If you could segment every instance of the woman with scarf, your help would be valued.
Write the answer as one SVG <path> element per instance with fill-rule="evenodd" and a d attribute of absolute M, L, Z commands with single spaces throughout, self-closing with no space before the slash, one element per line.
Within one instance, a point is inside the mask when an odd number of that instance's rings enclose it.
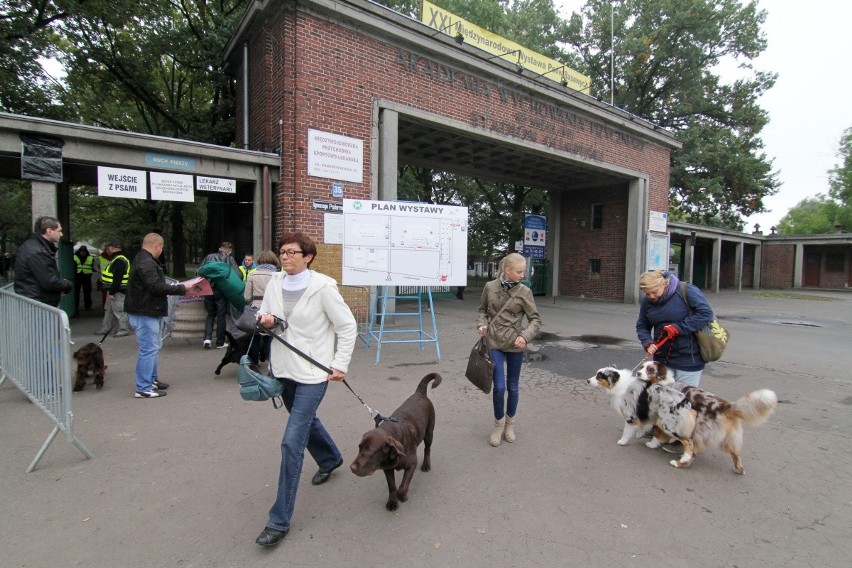
<path fill-rule="evenodd" d="M 526 270 L 526 259 L 518 253 L 510 253 L 499 263 L 498 278 L 486 283 L 481 296 L 477 329 L 480 336 L 485 336 L 494 363 L 493 386 L 492 394 L 495 425 L 489 439 L 491 446 L 498 447 L 503 439 L 510 443 L 516 441 L 514 426 L 519 397 L 519 380 L 526 347 L 537 335 L 541 322 L 531 290 L 521 282 Z M 524 315 L 528 323 L 523 326 Z"/>
<path fill-rule="evenodd" d="M 700 354 L 698 344 L 692 334 L 712 321 L 715 316 L 707 300 L 699 288 L 689 283 L 685 284 L 685 301 L 681 290 L 680 281 L 674 273 L 667 271 L 649 271 L 640 275 L 639 286 L 644 296 L 641 300 L 636 327 L 637 337 L 649 356 L 666 365 L 676 381 L 691 386 L 698 386 L 705 363 Z"/>

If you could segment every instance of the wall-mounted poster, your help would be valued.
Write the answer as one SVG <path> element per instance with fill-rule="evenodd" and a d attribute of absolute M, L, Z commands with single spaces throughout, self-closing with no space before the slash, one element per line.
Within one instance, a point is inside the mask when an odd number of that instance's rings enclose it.
<path fill-rule="evenodd" d="M 312 176 L 359 183 L 363 183 L 363 140 L 357 139 L 312 129 L 308 130 L 308 175 Z"/>
<path fill-rule="evenodd" d="M 648 233 L 647 237 L 647 249 L 646 270 L 666 270 L 669 266 L 669 234 Z"/>

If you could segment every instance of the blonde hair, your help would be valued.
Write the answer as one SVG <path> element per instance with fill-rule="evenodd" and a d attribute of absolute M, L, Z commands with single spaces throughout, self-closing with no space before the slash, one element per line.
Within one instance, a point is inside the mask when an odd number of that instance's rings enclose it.
<path fill-rule="evenodd" d="M 526 265 L 526 261 L 525 257 L 518 253 L 510 253 L 499 262 L 498 272 L 501 274 L 505 274 L 505 271 L 519 264 L 523 264 Z"/>
<path fill-rule="evenodd" d="M 641 290 L 649 290 L 655 288 L 668 281 L 663 275 L 663 271 L 655 270 L 653 271 L 648 271 L 642 274 L 639 279 L 639 286 Z"/>

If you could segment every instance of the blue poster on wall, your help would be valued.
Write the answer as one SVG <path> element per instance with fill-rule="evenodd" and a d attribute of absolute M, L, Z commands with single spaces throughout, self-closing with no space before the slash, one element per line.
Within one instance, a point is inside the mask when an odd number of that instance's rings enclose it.
<path fill-rule="evenodd" d="M 525 214 L 524 223 L 524 231 L 523 254 L 534 259 L 543 259 L 547 257 L 546 241 L 547 231 L 547 220 L 545 216 L 541 215 Z"/>

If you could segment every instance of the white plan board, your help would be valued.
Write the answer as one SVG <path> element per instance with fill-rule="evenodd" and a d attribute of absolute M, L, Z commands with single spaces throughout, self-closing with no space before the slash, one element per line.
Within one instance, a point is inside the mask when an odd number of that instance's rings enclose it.
<path fill-rule="evenodd" d="M 342 279 L 344 285 L 413 286 L 465 286 L 467 279 L 467 237 L 468 209 L 463 207 L 422 203 L 343 199 L 343 256 Z"/>

